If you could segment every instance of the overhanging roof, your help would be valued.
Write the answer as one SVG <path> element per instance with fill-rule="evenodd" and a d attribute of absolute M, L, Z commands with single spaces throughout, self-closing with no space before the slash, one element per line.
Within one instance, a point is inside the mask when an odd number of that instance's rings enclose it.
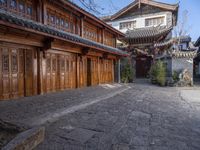
<path fill-rule="evenodd" d="M 115 48 L 105 45 L 86 39 L 74 34 L 60 30 L 54 28 L 37 22 L 27 19 L 22 18 L 14 15 L 10 13 L 3 10 L 0 10 L 0 24 L 12 27 L 14 26 L 23 30 L 31 32 L 36 33 L 43 35 L 46 35 L 50 37 L 56 37 L 65 41 L 66 41 L 89 47 L 98 49 L 99 50 L 118 55 L 122 55 L 127 56 L 128 54 L 116 48 Z"/>
<path fill-rule="evenodd" d="M 165 26 L 159 26 L 155 27 L 141 28 L 130 30 L 127 31 L 125 39 L 133 39 L 142 38 L 155 37 L 160 36 L 160 35 L 169 33 L 172 29 L 172 27 L 168 28 Z"/>
<path fill-rule="evenodd" d="M 123 33 L 109 25 L 105 22 L 101 20 L 101 19 L 90 13 L 86 11 L 82 8 L 76 4 L 72 2 L 69 0 L 59 0 L 64 4 L 65 4 L 70 7 L 82 14 L 83 14 L 87 17 L 93 20 L 94 20 L 108 29 L 116 33 L 121 36 L 125 36 L 124 33 Z"/>
<path fill-rule="evenodd" d="M 128 11 L 136 6 L 143 4 L 154 6 L 160 8 L 174 12 L 178 12 L 179 4 L 169 4 L 155 1 L 151 0 L 135 0 L 135 1 L 131 3 L 127 6 L 123 8 L 119 11 L 113 15 L 112 16 L 102 17 L 102 20 L 107 21 L 111 20 L 109 21 L 111 21 L 119 17 Z"/>

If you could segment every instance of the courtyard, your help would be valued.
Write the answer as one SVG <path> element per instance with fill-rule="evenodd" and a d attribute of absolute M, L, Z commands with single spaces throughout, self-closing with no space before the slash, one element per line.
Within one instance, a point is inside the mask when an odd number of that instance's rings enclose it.
<path fill-rule="evenodd" d="M 29 128 L 37 126 L 44 126 L 46 129 L 44 142 L 35 149 L 40 150 L 126 150 L 200 150 L 200 110 L 199 87 L 178 88 L 174 87 L 160 87 L 150 84 L 145 80 L 138 80 L 132 84 L 108 84 L 74 90 L 60 92 L 8 101 L 2 101 L 0 105 L 0 119 L 10 122 L 17 125 Z"/>

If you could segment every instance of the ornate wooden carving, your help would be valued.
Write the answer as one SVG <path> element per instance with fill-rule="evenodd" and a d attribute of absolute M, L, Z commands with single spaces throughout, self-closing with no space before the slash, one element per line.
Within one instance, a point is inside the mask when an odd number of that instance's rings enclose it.
<path fill-rule="evenodd" d="M 0 0 L 0 8 L 10 12 L 12 12 L 20 16 L 30 19 L 35 19 L 34 15 L 35 11 L 34 5 L 33 2 L 35 1 L 31 0 Z"/>

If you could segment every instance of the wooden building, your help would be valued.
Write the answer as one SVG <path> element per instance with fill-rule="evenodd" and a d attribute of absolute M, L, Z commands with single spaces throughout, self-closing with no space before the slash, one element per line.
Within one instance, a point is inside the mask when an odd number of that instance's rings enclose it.
<path fill-rule="evenodd" d="M 171 38 L 171 32 L 173 28 L 177 23 L 178 12 L 179 4 L 169 4 L 152 0 L 134 0 L 134 1 L 120 10 L 116 13 L 110 16 L 106 16 L 101 19 L 106 22 L 113 27 L 126 34 L 126 36 L 123 40 L 125 44 L 119 43 L 119 47 L 124 49 L 125 51 L 129 51 L 132 55 L 133 65 L 136 69 L 136 77 L 141 78 L 147 77 L 152 63 L 155 55 L 156 56 L 158 51 L 162 51 L 166 50 L 169 46 L 169 41 Z M 153 45 L 162 44 L 159 48 Z M 164 46 L 163 43 L 167 43 L 167 46 Z"/>
<path fill-rule="evenodd" d="M 124 34 L 113 28 L 71 2 L 67 0 L 0 0 L 0 99 L 9 99 L 40 94 L 74 88 L 86 87 L 103 83 L 109 83 L 114 82 L 114 74 L 117 63 L 120 58 L 128 54 L 116 48 L 116 39 L 124 37 Z"/>

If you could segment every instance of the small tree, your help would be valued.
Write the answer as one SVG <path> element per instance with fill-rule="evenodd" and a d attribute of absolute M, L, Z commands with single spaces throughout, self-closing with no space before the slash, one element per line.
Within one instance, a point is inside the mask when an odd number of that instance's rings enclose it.
<path fill-rule="evenodd" d="M 151 69 L 150 70 L 150 74 L 151 82 L 154 83 L 159 84 L 161 86 L 165 86 L 166 82 L 166 68 L 165 64 L 161 61 L 160 60 L 158 61 L 152 65 Z"/>
<path fill-rule="evenodd" d="M 128 83 L 133 81 L 134 75 L 134 70 L 132 66 L 130 61 L 126 58 L 122 60 L 121 76 L 121 78 L 123 83 Z"/>

